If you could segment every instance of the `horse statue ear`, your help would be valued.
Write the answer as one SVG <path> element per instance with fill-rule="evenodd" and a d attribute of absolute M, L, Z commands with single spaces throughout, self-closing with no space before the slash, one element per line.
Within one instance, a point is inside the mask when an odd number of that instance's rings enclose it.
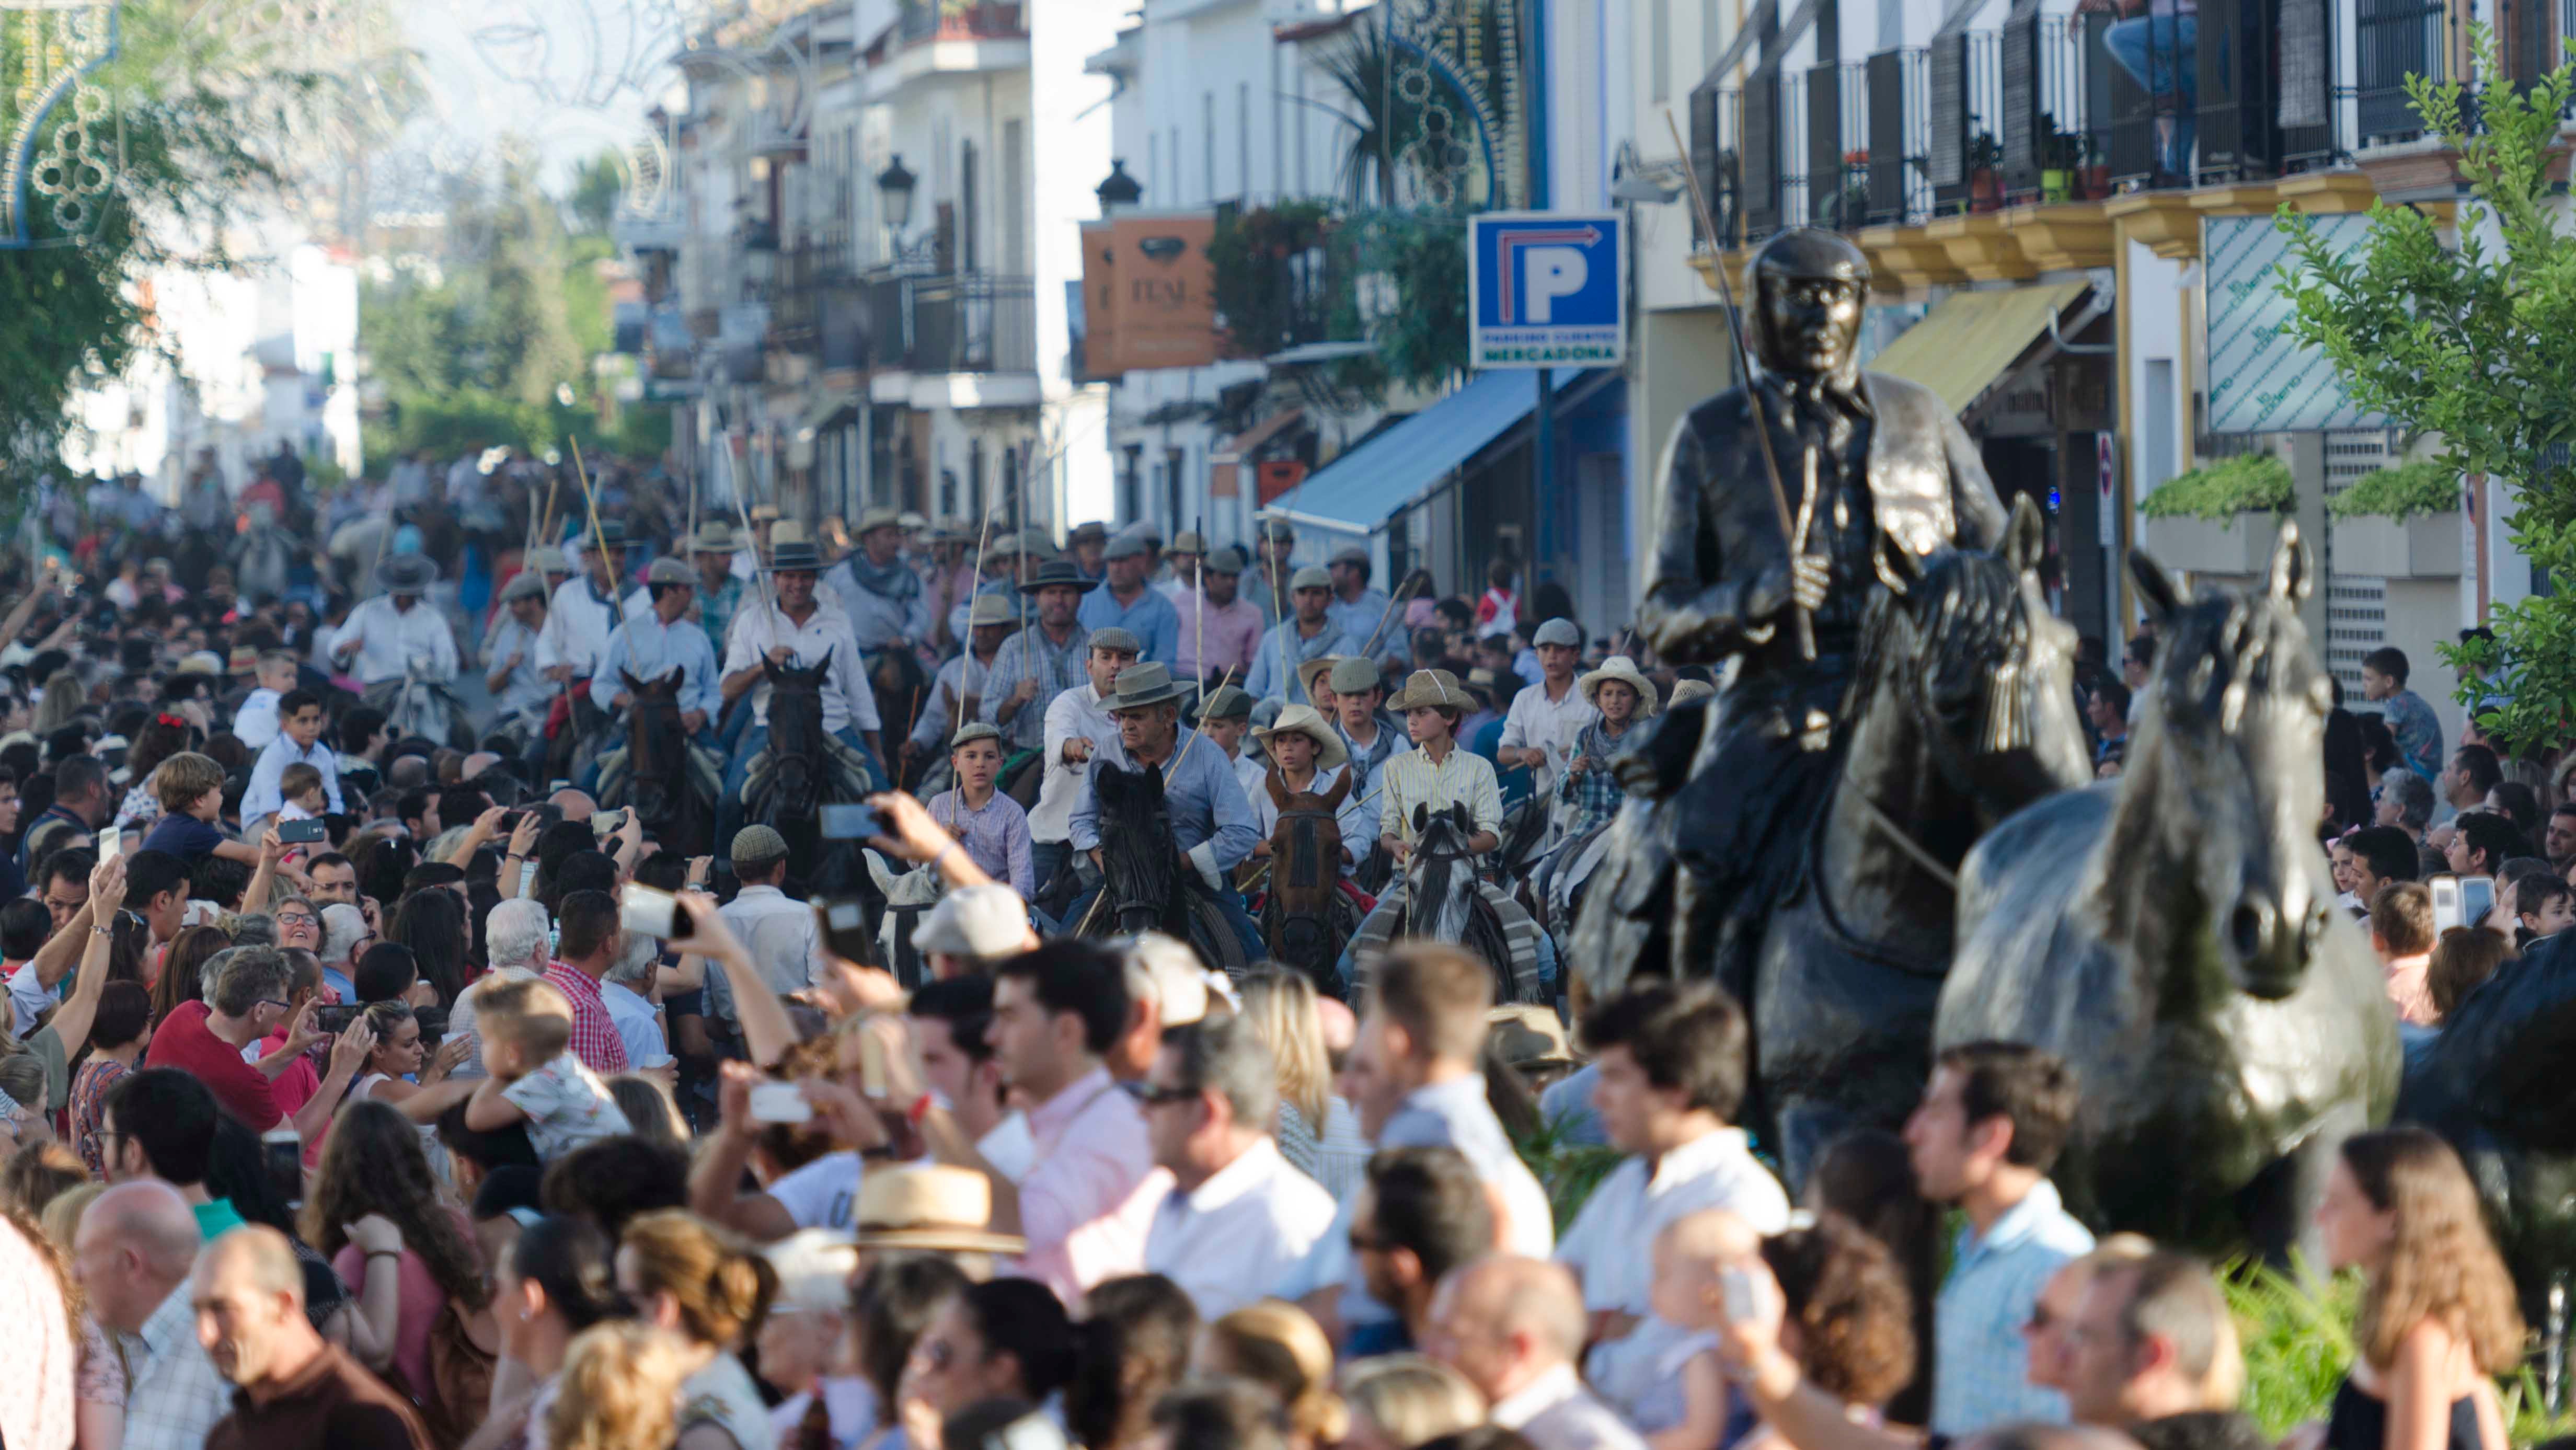
<path fill-rule="evenodd" d="M 2293 604 L 2307 600 L 2313 591 L 2313 576 L 2307 552 L 2302 543 L 2295 520 L 2285 520 L 2281 523 L 2278 541 L 2268 572 L 2267 592 L 2274 601 Z"/>
<path fill-rule="evenodd" d="M 2161 565 L 2143 550 L 2133 548 L 2129 554 L 2130 571 L 2143 596 L 2142 603 L 2151 622 L 2162 625 L 2178 613 L 2182 606 L 2170 577 Z"/>
<path fill-rule="evenodd" d="M 1330 791 L 1326 793 L 1323 804 L 1326 811 L 1336 814 L 1353 787 L 1354 770 L 1345 768 Z"/>
<path fill-rule="evenodd" d="M 2003 556 L 2017 574 L 2036 571 L 2044 560 L 2046 539 L 2045 520 L 2029 494 L 2016 494 L 2003 542 Z"/>
<path fill-rule="evenodd" d="M 1268 795 L 1277 809 L 1284 811 L 1288 808 L 1290 798 L 1279 771 L 1275 765 L 1264 772 L 1264 782 Z"/>

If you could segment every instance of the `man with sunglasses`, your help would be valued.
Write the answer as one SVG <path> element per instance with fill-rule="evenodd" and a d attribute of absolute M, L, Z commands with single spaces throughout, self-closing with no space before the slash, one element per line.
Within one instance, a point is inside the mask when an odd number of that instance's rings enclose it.
<path fill-rule="evenodd" d="M 1269 1132 L 1279 1101 L 1273 1055 L 1245 1018 L 1221 1015 L 1166 1030 L 1147 1079 L 1123 1085 L 1142 1103 L 1155 1163 L 1172 1174 L 1175 1185 L 1159 1206 L 1147 1238 L 1145 1268 L 1173 1279 L 1193 1299 L 1203 1323 L 1264 1298 L 1289 1268 L 1302 1261 L 1334 1223 L 1336 1202 L 1314 1181 L 1288 1164 Z"/>

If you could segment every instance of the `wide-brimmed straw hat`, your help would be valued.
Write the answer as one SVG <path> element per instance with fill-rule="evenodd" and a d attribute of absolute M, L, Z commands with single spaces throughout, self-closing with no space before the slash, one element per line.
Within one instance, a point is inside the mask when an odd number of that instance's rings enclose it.
<path fill-rule="evenodd" d="M 1637 718 L 1653 715 L 1658 707 L 1657 692 L 1651 681 L 1641 674 L 1630 657 L 1623 655 L 1614 655 L 1605 660 L 1602 665 L 1580 677 L 1577 683 L 1585 702 L 1597 705 L 1597 693 L 1602 684 L 1615 681 L 1629 685 L 1638 696 Z"/>
<path fill-rule="evenodd" d="M 1314 694 L 1317 680 L 1328 675 L 1343 656 L 1328 654 L 1296 665 L 1295 672 L 1302 688 L 1311 700 Z"/>
<path fill-rule="evenodd" d="M 1268 729 L 1255 729 L 1252 733 L 1267 751 L 1275 737 L 1285 734 L 1302 734 L 1317 744 L 1315 764 L 1319 770 L 1342 767 L 1348 760 L 1348 750 L 1338 732 L 1325 722 L 1322 716 L 1311 705 L 1293 704 L 1285 707 Z"/>
<path fill-rule="evenodd" d="M 873 1169 L 862 1176 L 854 1214 L 857 1247 L 865 1249 L 902 1249 L 1018 1255 L 1026 1252 L 1025 1238 L 990 1231 L 991 1192 L 988 1180 L 976 1171 L 942 1165 L 904 1164 Z"/>
<path fill-rule="evenodd" d="M 1416 670 L 1409 676 L 1405 687 L 1387 702 L 1387 707 L 1400 715 L 1413 708 L 1428 706 L 1442 707 L 1463 711 L 1473 708 L 1474 703 L 1453 674 L 1446 670 Z"/>

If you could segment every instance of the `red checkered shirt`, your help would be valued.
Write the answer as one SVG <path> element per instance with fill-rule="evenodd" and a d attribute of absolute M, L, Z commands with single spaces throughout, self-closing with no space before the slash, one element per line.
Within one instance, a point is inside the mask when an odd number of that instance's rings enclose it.
<path fill-rule="evenodd" d="M 604 1003 L 597 980 L 563 961 L 552 961 L 544 979 L 562 991 L 572 1003 L 573 1019 L 570 1048 L 583 1064 L 602 1077 L 627 1071 L 629 1065 L 622 1041 Z"/>

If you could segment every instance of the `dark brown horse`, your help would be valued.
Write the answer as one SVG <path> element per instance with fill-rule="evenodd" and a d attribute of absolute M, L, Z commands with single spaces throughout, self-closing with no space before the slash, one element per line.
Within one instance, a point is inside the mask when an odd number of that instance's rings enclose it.
<path fill-rule="evenodd" d="M 1338 813 L 1352 788 L 1352 773 L 1346 769 L 1327 792 L 1289 791 L 1275 764 L 1265 775 L 1265 787 L 1278 812 L 1273 831 L 1262 922 L 1271 957 L 1308 975 L 1319 991 L 1338 998 L 1343 992 L 1334 964 L 1354 925 L 1340 888 L 1343 842 Z"/>
<path fill-rule="evenodd" d="M 677 699 L 686 672 L 676 667 L 656 680 L 644 681 L 621 669 L 620 673 L 630 697 L 625 735 L 627 753 L 625 778 L 619 801 L 602 800 L 603 805 L 629 805 L 664 847 L 690 856 L 707 850 L 713 831 L 713 801 L 700 794 Z"/>

